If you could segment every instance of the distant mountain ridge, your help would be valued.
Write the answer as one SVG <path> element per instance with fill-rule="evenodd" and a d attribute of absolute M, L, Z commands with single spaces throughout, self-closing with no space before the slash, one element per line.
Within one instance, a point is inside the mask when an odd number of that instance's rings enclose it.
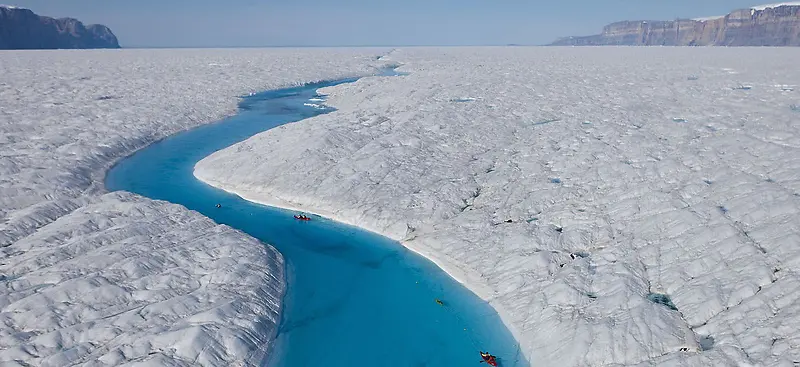
<path fill-rule="evenodd" d="M 667 21 L 623 21 L 610 24 L 604 27 L 602 34 L 589 36 L 561 38 L 550 45 L 594 46 L 598 45 L 667 46 L 800 46 L 800 2 L 791 2 L 758 6 L 747 9 L 736 10 L 725 16 Z"/>
<path fill-rule="evenodd" d="M 96 24 L 86 26 L 75 18 L 64 18 L 56 19 L 51 17 L 39 16 L 29 9 L 4 5 L 0 5 L 0 49 L 77 49 L 100 48 L 120 48 L 117 38 L 108 27 Z"/>

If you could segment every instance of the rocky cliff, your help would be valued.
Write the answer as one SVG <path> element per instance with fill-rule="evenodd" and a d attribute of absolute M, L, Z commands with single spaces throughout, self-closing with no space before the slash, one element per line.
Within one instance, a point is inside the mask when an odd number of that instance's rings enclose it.
<path fill-rule="evenodd" d="M 92 25 L 86 26 L 78 20 L 70 18 L 55 19 L 50 17 L 40 16 L 28 9 L 6 6 L 0 6 L 0 49 L 69 49 L 92 48 L 120 48 L 117 38 L 110 29 L 102 25 Z"/>
<path fill-rule="evenodd" d="M 787 3 L 755 7 L 750 9 L 736 10 L 725 16 L 693 20 L 685 19 L 670 21 L 624 21 L 606 25 L 600 35 L 561 38 L 551 45 L 572 45 L 581 46 L 604 45 L 629 45 L 646 46 L 655 45 L 678 46 L 800 46 L 800 3 Z"/>

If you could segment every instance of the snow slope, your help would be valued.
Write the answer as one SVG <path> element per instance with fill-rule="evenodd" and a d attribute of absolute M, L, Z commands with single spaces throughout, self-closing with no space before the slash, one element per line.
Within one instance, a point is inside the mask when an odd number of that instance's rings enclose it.
<path fill-rule="evenodd" d="M 800 134 L 796 106 L 800 96 L 785 85 L 800 85 L 800 72 L 794 65 L 800 49 L 607 48 L 429 48 L 402 50 L 391 55 L 410 76 L 368 79 L 324 90 L 339 111 L 268 131 L 208 157 L 195 166 L 196 177 L 255 201 L 316 212 L 390 236 L 430 258 L 491 302 L 517 335 L 534 366 L 684 365 L 688 366 L 735 365 L 793 366 L 800 362 L 800 273 Z"/>
<path fill-rule="evenodd" d="M 125 155 L 173 133 L 235 113 L 238 95 L 312 81 L 373 73 L 379 50 L 157 50 L 0 52 L 0 272 L 0 364 L 57 366 L 137 364 L 200 365 L 249 365 L 259 362 L 275 330 L 283 288 L 283 260 L 278 252 L 252 238 L 180 207 L 124 193 L 103 194 L 102 181 L 106 168 Z"/>

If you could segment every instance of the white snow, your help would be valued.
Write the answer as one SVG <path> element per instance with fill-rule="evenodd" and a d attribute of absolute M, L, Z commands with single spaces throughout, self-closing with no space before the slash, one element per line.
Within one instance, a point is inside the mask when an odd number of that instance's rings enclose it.
<path fill-rule="evenodd" d="M 256 365 L 273 338 L 283 291 L 283 260 L 278 252 L 248 236 L 181 207 L 124 193 L 104 193 L 102 181 L 106 168 L 126 155 L 172 133 L 217 120 L 236 111 L 237 96 L 306 82 L 373 73 L 375 59 L 383 50 L 276 49 L 268 50 L 137 50 L 0 52 L 0 272 L 0 365 L 162 365 L 185 366 Z"/>
<path fill-rule="evenodd" d="M 700 22 L 704 22 L 711 21 L 719 19 L 725 18 L 725 15 L 721 15 L 719 16 L 711 16 L 705 17 L 693 18 L 692 20 Z"/>
<path fill-rule="evenodd" d="M 800 135 L 796 113 L 787 107 L 798 103 L 798 94 L 783 92 L 773 85 L 800 85 L 799 49 L 647 48 L 430 48 L 401 50 L 390 55 L 410 76 L 368 79 L 322 90 L 339 111 L 268 131 L 204 159 L 195 168 L 196 177 L 251 200 L 315 212 L 384 234 L 429 257 L 495 306 L 518 337 L 528 358 L 537 366 L 683 365 L 688 366 L 764 365 L 791 366 L 800 360 L 800 163 Z M 647 300 L 650 293 L 667 294 L 680 312 Z M 756 81 L 747 93 L 729 88 L 741 80 Z M 452 96 L 471 96 L 471 103 L 451 103 Z M 685 123 L 671 121 L 678 115 Z"/>
<path fill-rule="evenodd" d="M 758 11 L 762 11 L 769 8 L 775 8 L 783 6 L 800 6 L 800 1 L 795 1 L 797 2 L 787 2 L 771 4 L 761 5 L 751 7 L 751 9 Z"/>

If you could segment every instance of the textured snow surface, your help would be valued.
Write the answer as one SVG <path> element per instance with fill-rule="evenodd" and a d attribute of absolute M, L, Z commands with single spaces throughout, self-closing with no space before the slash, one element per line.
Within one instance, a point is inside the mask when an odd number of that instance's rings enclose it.
<path fill-rule="evenodd" d="M 372 73 L 378 50 L 145 50 L 0 52 L 0 272 L 0 364 L 63 366 L 79 364 L 100 365 L 151 363 L 175 365 L 237 365 L 258 363 L 274 334 L 283 292 L 283 260 L 278 252 L 245 235 L 180 207 L 123 193 L 103 194 L 102 181 L 106 168 L 129 153 L 167 135 L 235 113 L 238 95 L 306 82 Z"/>
<path fill-rule="evenodd" d="M 387 235 L 428 256 L 493 304 L 516 333 L 532 363 L 537 366 L 686 365 L 750 365 L 791 366 L 800 363 L 800 153 L 799 116 L 790 106 L 800 103 L 800 94 L 777 86 L 800 84 L 799 49 L 605 48 L 454 48 L 446 49 L 404 49 L 391 55 L 410 76 L 368 79 L 323 90 L 340 111 L 271 130 L 202 160 L 195 168 L 196 177 L 256 201 L 316 212 Z"/>

